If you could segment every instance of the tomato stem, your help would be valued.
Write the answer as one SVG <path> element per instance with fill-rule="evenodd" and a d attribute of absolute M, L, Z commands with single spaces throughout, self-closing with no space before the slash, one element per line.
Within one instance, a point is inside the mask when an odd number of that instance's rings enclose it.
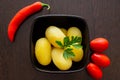
<path fill-rule="evenodd" d="M 43 8 L 44 7 L 48 7 L 47 8 L 48 11 L 50 9 L 50 5 L 48 4 L 42 3 Z"/>

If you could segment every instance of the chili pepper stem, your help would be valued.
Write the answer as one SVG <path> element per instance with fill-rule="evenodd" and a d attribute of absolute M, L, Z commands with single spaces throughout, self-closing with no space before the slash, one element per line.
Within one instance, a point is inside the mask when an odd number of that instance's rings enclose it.
<path fill-rule="evenodd" d="M 42 3 L 43 8 L 44 7 L 48 7 L 47 8 L 48 11 L 50 9 L 50 5 L 48 4 Z"/>

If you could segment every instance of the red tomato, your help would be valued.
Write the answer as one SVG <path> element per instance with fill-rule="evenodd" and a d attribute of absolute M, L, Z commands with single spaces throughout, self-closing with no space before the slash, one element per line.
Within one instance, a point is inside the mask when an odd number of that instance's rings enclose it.
<path fill-rule="evenodd" d="M 101 69 L 95 64 L 93 63 L 89 63 L 87 66 L 87 70 L 90 76 L 95 79 L 99 79 L 98 80 L 102 78 L 103 74 Z"/>
<path fill-rule="evenodd" d="M 91 57 L 92 61 L 97 65 L 101 67 L 108 67 L 110 64 L 110 60 L 108 56 L 104 54 L 100 53 L 93 53 Z"/>
<path fill-rule="evenodd" d="M 107 39 L 103 38 L 95 38 L 97 39 L 93 39 L 90 43 L 90 48 L 95 52 L 101 52 L 105 51 L 108 47 L 109 43 Z"/>

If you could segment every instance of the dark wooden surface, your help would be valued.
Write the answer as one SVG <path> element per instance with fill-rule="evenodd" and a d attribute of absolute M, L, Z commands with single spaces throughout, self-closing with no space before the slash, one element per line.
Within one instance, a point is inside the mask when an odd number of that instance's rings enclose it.
<path fill-rule="evenodd" d="M 106 54 L 110 57 L 111 61 L 111 65 L 103 70 L 103 76 L 102 80 L 120 80 L 120 53 L 120 26 L 120 0 L 41 0 L 42 2 L 47 3 L 51 5 L 51 9 L 52 10 L 48 11 L 44 8 L 42 11 L 35 14 L 31 16 L 26 20 L 24 22 L 20 27 L 15 38 L 15 42 L 14 43 L 10 43 L 7 36 L 7 27 L 9 22 L 16 12 L 23 7 L 36 1 L 37 0 L 0 0 L 0 80 L 41 80 L 39 79 L 46 80 L 92 80 L 87 73 L 86 70 L 79 72 L 68 74 L 55 74 L 43 73 L 35 70 L 32 66 L 30 56 L 30 50 L 29 46 L 30 46 L 29 42 L 30 36 L 31 26 L 35 17 L 45 14 L 71 14 L 81 16 L 85 18 L 88 24 L 89 28 L 90 36 L 90 40 L 91 40 L 97 37 L 104 37 L 108 39 L 110 43 L 109 49 L 104 52 Z"/>

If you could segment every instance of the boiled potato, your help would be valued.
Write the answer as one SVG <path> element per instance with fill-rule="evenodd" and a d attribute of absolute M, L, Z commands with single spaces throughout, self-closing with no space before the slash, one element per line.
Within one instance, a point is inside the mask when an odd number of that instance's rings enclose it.
<path fill-rule="evenodd" d="M 40 64 L 45 66 L 46 65 L 50 64 L 51 60 L 51 45 L 47 39 L 45 38 L 41 38 L 39 39 L 38 39 L 35 45 L 35 55 L 37 60 Z"/>
<path fill-rule="evenodd" d="M 50 43 L 55 47 L 61 48 L 60 47 L 56 42 L 57 41 L 61 41 L 63 44 L 63 40 L 65 36 L 65 35 L 58 27 L 54 26 L 49 26 L 46 30 L 45 34 Z"/>
<path fill-rule="evenodd" d="M 74 50 L 71 51 L 75 54 L 75 57 L 71 59 L 74 61 L 77 62 L 81 60 L 82 60 L 83 56 L 83 49 L 81 48 L 76 48 L 72 46 L 70 47 Z M 82 34 L 79 28 L 75 27 L 70 27 L 67 32 L 67 36 L 71 39 L 72 35 L 73 36 L 81 37 L 82 39 Z"/>
<path fill-rule="evenodd" d="M 72 64 L 72 60 L 69 58 L 67 59 L 66 60 L 63 56 L 64 49 L 56 48 L 55 47 L 52 51 L 52 58 L 53 62 L 56 66 L 58 69 L 63 70 L 69 70 L 67 69 L 71 68 Z"/>
<path fill-rule="evenodd" d="M 84 54 L 83 49 L 84 48 L 76 48 L 72 46 L 71 49 L 72 47 L 72 51 L 74 54 L 75 56 L 71 59 L 75 62 L 78 62 L 82 60 Z"/>
<path fill-rule="evenodd" d="M 71 27 L 68 29 L 67 36 L 75 36 L 82 37 L 82 35 L 80 29 L 76 27 Z"/>
<path fill-rule="evenodd" d="M 70 38 L 70 40 L 72 36 L 75 36 L 82 37 L 82 34 L 79 28 L 75 27 L 70 27 L 67 32 L 67 36 L 71 37 Z"/>
<path fill-rule="evenodd" d="M 67 35 L 67 30 L 64 28 L 60 28 L 62 32 L 66 35 Z"/>

